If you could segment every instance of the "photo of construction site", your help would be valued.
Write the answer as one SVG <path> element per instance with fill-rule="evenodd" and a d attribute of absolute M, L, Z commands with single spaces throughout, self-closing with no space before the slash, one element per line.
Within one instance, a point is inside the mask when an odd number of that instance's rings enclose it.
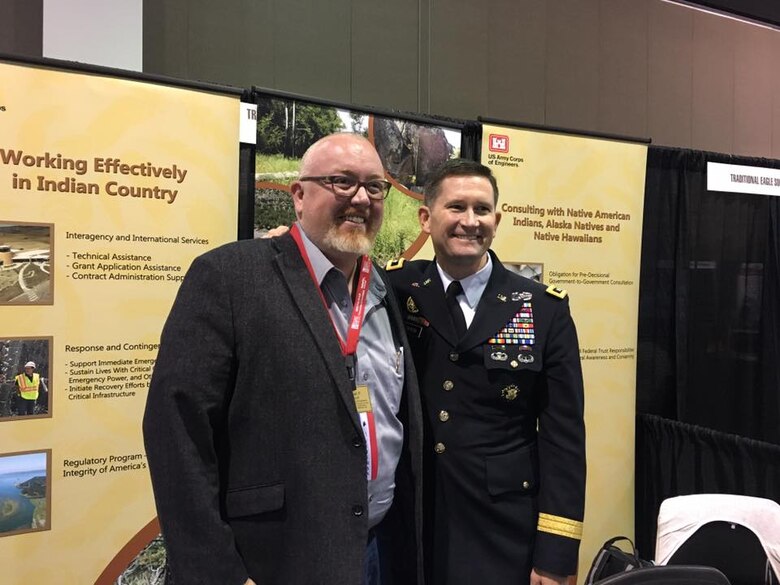
<path fill-rule="evenodd" d="M 0 222 L 0 304 L 7 305 L 52 304 L 52 293 L 51 256 L 53 237 L 53 226 L 49 224 L 37 224 Z"/>

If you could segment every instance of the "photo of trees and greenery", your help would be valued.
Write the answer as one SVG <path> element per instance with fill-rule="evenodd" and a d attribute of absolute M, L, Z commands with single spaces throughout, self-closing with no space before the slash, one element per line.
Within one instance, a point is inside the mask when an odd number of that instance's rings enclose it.
<path fill-rule="evenodd" d="M 424 241 L 417 217 L 423 187 L 431 170 L 449 158 L 458 155 L 460 147 L 460 132 L 400 119 L 382 117 L 299 101 L 274 98 L 261 98 L 258 102 L 257 144 L 255 186 L 255 236 L 260 237 L 269 229 L 282 225 L 290 225 L 296 220 L 290 193 L 290 185 L 296 177 L 301 156 L 310 145 L 326 135 L 339 131 L 361 133 L 374 143 L 386 170 L 386 177 L 393 185 L 384 206 L 384 221 L 373 250 L 373 257 L 380 264 L 404 254 L 411 256 Z"/>

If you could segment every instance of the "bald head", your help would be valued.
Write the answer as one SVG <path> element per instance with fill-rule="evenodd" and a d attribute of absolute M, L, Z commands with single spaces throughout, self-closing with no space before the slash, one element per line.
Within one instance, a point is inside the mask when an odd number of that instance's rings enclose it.
<path fill-rule="evenodd" d="M 303 177 L 314 174 L 322 174 L 317 170 L 319 158 L 332 156 L 334 153 L 343 152 L 354 152 L 366 150 L 373 152 L 380 167 L 383 165 L 373 145 L 364 136 L 354 133 L 338 133 L 325 136 L 314 143 L 308 148 L 301 159 L 299 170 L 299 176 Z"/>

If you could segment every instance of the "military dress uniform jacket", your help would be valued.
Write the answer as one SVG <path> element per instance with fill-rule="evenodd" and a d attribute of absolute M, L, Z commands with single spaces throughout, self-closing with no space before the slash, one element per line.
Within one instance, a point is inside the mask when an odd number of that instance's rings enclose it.
<path fill-rule="evenodd" d="M 158 512 L 174 581 L 183 584 L 242 585 L 248 576 L 260 585 L 361 584 L 368 529 L 365 444 L 344 359 L 327 312 L 291 235 L 272 239 L 243 241 L 223 246 L 196 259 L 187 273 L 165 326 L 145 411 L 144 436 Z M 422 416 L 413 364 L 406 350 L 405 381 L 399 414 L 405 428 L 403 449 L 396 473 L 394 504 L 376 530 L 381 552 L 388 553 L 396 584 L 421 583 L 421 466 Z M 400 312 L 391 293 L 385 298 L 396 343 L 407 347 Z"/>
<path fill-rule="evenodd" d="M 388 264 L 388 274 L 401 304 L 420 382 L 427 433 L 425 449 L 426 507 L 433 499 L 433 517 L 426 515 L 425 540 L 434 552 L 426 551 L 426 562 L 431 565 L 434 585 L 470 585 L 481 582 L 496 585 L 527 584 L 532 566 L 560 575 L 575 574 L 584 511 L 585 455 L 582 378 L 577 337 L 565 293 L 507 271 L 492 252 L 492 273 L 467 333 L 458 340 L 446 306 L 443 287 L 434 261 L 416 261 Z"/>

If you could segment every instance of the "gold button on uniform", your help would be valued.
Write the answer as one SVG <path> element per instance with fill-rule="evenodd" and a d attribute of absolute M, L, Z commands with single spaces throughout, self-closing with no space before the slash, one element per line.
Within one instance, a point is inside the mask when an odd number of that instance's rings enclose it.
<path fill-rule="evenodd" d="M 434 449 L 437 454 L 441 454 L 445 452 L 446 448 L 444 444 L 440 442 L 435 444 Z"/>
<path fill-rule="evenodd" d="M 450 361 L 454 362 L 458 361 L 459 357 L 459 354 L 456 352 L 451 352 L 449 355 L 449 357 Z"/>
<path fill-rule="evenodd" d="M 522 488 L 528 490 L 530 486 L 530 483 L 527 481 L 523 481 Z"/>
<path fill-rule="evenodd" d="M 450 380 L 445 380 L 443 383 L 443 389 L 446 391 L 451 391 L 454 387 L 454 383 Z"/>
<path fill-rule="evenodd" d="M 445 410 L 441 410 L 439 414 L 439 418 L 441 422 L 446 422 L 448 421 L 450 417 L 449 413 Z"/>

